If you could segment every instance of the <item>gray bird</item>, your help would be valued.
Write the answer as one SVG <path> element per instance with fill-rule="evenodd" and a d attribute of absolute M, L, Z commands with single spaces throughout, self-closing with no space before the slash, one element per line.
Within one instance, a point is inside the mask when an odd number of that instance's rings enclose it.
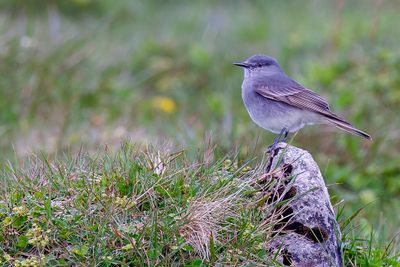
<path fill-rule="evenodd" d="M 254 55 L 242 62 L 234 63 L 236 65 L 244 68 L 244 79 L 242 85 L 242 97 L 246 108 L 251 118 L 257 125 L 278 135 L 273 144 L 268 150 L 274 149 L 277 143 L 286 140 L 288 133 L 296 132 L 306 125 L 319 124 L 330 124 L 348 132 L 365 138 L 371 140 L 371 136 L 357 129 L 348 122 L 332 112 L 326 100 L 316 93 L 304 87 L 289 77 L 280 66 L 275 58 L 264 55 Z"/>

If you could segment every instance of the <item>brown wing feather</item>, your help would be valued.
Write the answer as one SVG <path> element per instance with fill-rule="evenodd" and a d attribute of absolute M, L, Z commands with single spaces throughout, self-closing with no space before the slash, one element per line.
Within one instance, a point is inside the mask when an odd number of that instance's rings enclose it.
<path fill-rule="evenodd" d="M 349 132 L 363 137 L 367 139 L 372 140 L 371 136 L 366 133 L 359 130 L 355 128 L 348 122 L 341 118 L 337 115 L 330 111 L 329 105 L 325 99 L 324 99 L 316 93 L 302 86 L 295 81 L 291 81 L 291 83 L 284 85 L 256 85 L 256 92 L 265 97 L 277 101 L 283 102 L 287 104 L 298 108 L 312 111 L 320 114 L 324 116 L 332 123 L 336 126 L 344 130 Z"/>
<path fill-rule="evenodd" d="M 265 97 L 274 100 L 286 103 L 286 104 L 302 109 L 304 109 L 319 113 L 326 116 L 346 122 L 338 116 L 330 111 L 329 105 L 326 100 L 316 93 L 296 83 L 293 85 L 279 86 L 279 90 L 277 86 L 266 86 L 264 85 L 256 87 L 256 92 Z"/>

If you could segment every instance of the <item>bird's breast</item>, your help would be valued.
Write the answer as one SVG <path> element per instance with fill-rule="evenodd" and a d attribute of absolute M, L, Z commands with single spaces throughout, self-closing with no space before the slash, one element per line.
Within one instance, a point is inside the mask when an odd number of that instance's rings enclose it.
<path fill-rule="evenodd" d="M 260 95 L 249 87 L 244 83 L 242 90 L 242 96 L 244 104 L 252 120 L 259 126 L 265 129 L 275 133 L 280 133 L 282 128 L 286 128 L 292 132 L 297 130 L 304 126 L 303 113 L 302 111 L 296 108 L 290 106 L 284 103 L 272 100 L 264 97 Z"/>

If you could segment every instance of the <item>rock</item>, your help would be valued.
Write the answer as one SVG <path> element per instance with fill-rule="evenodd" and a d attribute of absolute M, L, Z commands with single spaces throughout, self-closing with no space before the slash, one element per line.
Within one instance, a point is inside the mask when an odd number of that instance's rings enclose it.
<path fill-rule="evenodd" d="M 291 182 L 287 184 L 290 188 L 285 190 L 286 194 L 291 193 L 289 197 L 285 196 L 286 199 L 291 198 L 284 213 L 286 218 L 279 234 L 270 242 L 266 245 L 270 256 L 276 255 L 276 252 L 279 251 L 278 261 L 288 266 L 307 267 L 343 266 L 341 250 L 339 243 L 341 239 L 341 235 L 338 223 L 336 221 L 335 216 L 324 181 L 318 166 L 311 156 L 307 151 L 288 145 L 285 143 L 280 143 L 275 151 L 273 151 L 270 160 L 268 169 L 275 170 L 282 169 L 286 176 L 294 177 Z"/>

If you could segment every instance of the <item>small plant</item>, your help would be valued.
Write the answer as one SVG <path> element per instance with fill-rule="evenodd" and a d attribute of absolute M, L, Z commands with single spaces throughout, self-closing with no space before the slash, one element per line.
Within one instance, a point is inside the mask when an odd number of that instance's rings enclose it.
<path fill-rule="evenodd" d="M 281 217 L 282 204 L 277 200 L 271 200 L 277 185 L 271 181 L 266 182 L 262 167 L 250 168 L 248 164 L 241 165 L 236 158 L 207 163 L 207 168 L 200 162 L 188 163 L 184 152 L 172 154 L 150 151 L 143 153 L 127 143 L 115 155 L 107 154 L 93 157 L 81 154 L 75 158 L 50 161 L 34 158 L 26 166 L 14 166 L 2 175 L 0 184 L 5 190 L 1 191 L 1 260 L 3 264 L 12 264 L 16 266 L 89 265 L 109 266 L 114 265 L 189 265 L 198 262 L 206 264 L 244 264 L 248 262 L 266 264 L 272 260 L 266 256 L 265 245 L 280 230 L 277 226 Z M 260 185 L 260 177 L 264 177 Z"/>

